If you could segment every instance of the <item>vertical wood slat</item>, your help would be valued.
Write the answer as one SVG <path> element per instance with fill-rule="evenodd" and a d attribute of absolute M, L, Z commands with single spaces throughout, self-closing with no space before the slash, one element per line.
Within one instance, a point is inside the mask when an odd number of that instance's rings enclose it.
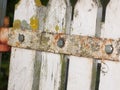
<path fill-rule="evenodd" d="M 97 12 L 97 8 L 98 8 L 97 4 L 95 0 L 78 0 L 78 1 L 75 7 L 74 12 L 73 21 L 72 25 L 71 34 L 84 35 L 84 36 L 88 35 L 91 36 L 95 36 L 96 24 Z M 92 90 L 90 89 L 94 87 L 93 85 L 92 87 L 90 86 L 95 84 L 92 84 L 92 70 L 94 70 L 93 59 L 78 57 L 70 56 L 69 74 L 69 75 L 68 78 L 68 83 L 67 90 Z"/>
<path fill-rule="evenodd" d="M 37 80 L 35 79 L 39 76 L 34 76 L 40 67 L 35 67 L 36 63 L 37 62 L 39 61 L 40 57 L 38 53 L 37 55 L 37 52 L 33 50 L 29 50 L 23 49 L 12 47 L 11 59 L 10 64 L 10 73 L 8 86 L 8 90 L 33 90 L 33 87 L 36 90 L 38 90 L 39 87 L 34 87 L 36 86 L 35 84 L 39 83 L 39 79 Z M 30 21 L 30 18 L 35 15 L 36 15 L 37 11 L 37 6 L 36 8 L 34 0 L 20 0 L 16 7 L 15 11 L 14 20 L 21 20 L 19 21 L 25 20 L 29 25 Z M 38 63 L 36 64 L 39 65 Z M 37 83 L 34 83 L 35 82 Z"/>
<path fill-rule="evenodd" d="M 109 4 L 108 4 L 106 12 L 105 27 L 102 31 L 102 33 L 101 37 L 116 39 L 120 38 L 120 25 L 119 20 L 120 22 L 120 0 L 110 0 Z M 102 61 L 105 63 L 103 64 L 102 62 L 101 72 L 100 81 L 99 90 L 120 90 L 120 84 L 119 86 L 120 82 L 120 62 Z"/>
<path fill-rule="evenodd" d="M 42 60 L 40 74 L 40 79 L 39 90 L 63 90 L 65 89 L 65 85 L 66 81 L 65 82 L 66 76 L 65 76 L 66 74 L 66 70 L 67 60 L 66 60 L 64 55 L 54 54 L 52 53 L 42 52 Z M 67 25 L 70 23 L 65 21 L 69 21 L 71 20 L 66 20 L 67 6 L 66 4 L 67 0 L 49 0 L 49 2 L 47 8 L 48 8 L 47 13 L 45 20 L 45 26 L 44 30 L 47 32 L 61 33 L 65 33 L 67 30 L 67 28 L 71 25 Z M 70 19 L 69 17 L 68 19 Z"/>

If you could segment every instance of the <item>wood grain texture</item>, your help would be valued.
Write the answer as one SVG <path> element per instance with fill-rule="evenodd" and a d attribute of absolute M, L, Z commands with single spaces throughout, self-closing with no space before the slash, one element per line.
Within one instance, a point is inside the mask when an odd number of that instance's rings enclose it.
<path fill-rule="evenodd" d="M 92 0 L 78 0 L 78 1 L 75 7 L 74 12 L 73 20 L 72 25 L 71 34 L 87 36 L 95 36 L 96 23 L 97 11 L 97 7 L 98 9 L 96 2 Z M 81 57 L 81 58 L 73 56 L 70 56 L 69 74 L 68 79 L 68 83 L 67 90 L 91 90 L 92 74 L 93 63 L 93 59 L 85 58 Z"/>
<path fill-rule="evenodd" d="M 102 33 L 101 37 L 108 38 L 116 39 L 120 38 L 120 22 L 119 24 L 120 18 L 120 1 L 118 0 L 110 0 L 109 4 L 108 4 L 106 13 L 105 26 L 103 30 L 102 29 Z M 120 90 L 120 84 L 119 86 L 120 80 L 120 71 L 119 73 L 120 67 L 120 62 L 114 63 L 116 62 L 104 61 L 104 59 L 102 65 L 101 70 L 100 83 L 99 90 Z M 120 54 L 119 56 L 119 61 L 120 59 Z"/>
<path fill-rule="evenodd" d="M 64 57 L 64 55 L 55 54 L 51 53 L 42 52 L 42 62 L 41 66 L 40 79 L 39 90 L 64 90 L 65 86 L 65 81 L 66 75 L 65 77 L 66 69 L 66 65 L 67 63 Z M 65 33 L 66 27 L 66 13 L 67 7 L 65 1 L 66 0 L 49 0 L 49 2 L 47 8 L 48 9 L 47 12 L 46 16 L 45 21 L 44 31 L 46 32 L 61 33 Z M 46 46 L 45 43 L 44 45 Z"/>

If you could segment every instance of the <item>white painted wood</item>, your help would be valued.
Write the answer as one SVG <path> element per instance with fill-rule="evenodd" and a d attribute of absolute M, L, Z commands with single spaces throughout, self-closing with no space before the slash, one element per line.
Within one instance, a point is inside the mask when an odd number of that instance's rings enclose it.
<path fill-rule="evenodd" d="M 120 38 L 120 22 L 119 24 L 120 18 L 120 0 L 110 0 L 109 4 L 108 4 L 106 13 L 105 26 L 104 30 L 102 30 L 102 34 L 101 37 L 110 38 L 115 39 Z M 120 62 L 116 62 L 104 61 L 105 64 L 102 63 L 102 68 L 101 66 L 102 71 L 101 72 L 100 81 L 99 90 L 120 90 Z M 104 75 L 103 71 L 107 72 Z"/>
<path fill-rule="evenodd" d="M 33 90 L 32 88 L 33 84 L 34 76 L 33 78 L 34 74 L 34 65 L 35 61 L 36 51 L 32 50 L 28 50 L 12 47 L 12 51 L 10 65 L 10 74 L 9 79 L 8 90 Z M 29 24 L 30 22 L 30 18 L 34 15 L 36 15 L 36 7 L 34 1 L 35 0 L 20 0 L 18 5 L 15 11 L 15 13 L 14 20 L 18 19 L 22 21 L 22 20 L 26 20 Z"/>
<path fill-rule="evenodd" d="M 78 0 L 78 1 L 75 7 L 73 20 L 71 34 L 84 35 L 84 36 L 88 35 L 91 36 L 95 36 L 96 23 L 97 13 L 97 7 L 98 9 L 96 2 L 93 1 L 95 0 Z M 91 90 L 92 80 L 92 71 L 93 63 L 93 59 L 78 57 L 70 56 L 69 74 L 68 79 L 68 83 L 67 90 Z"/>
<path fill-rule="evenodd" d="M 65 61 L 63 55 L 56 54 L 50 53 L 42 52 L 42 62 L 41 66 L 40 79 L 39 90 L 63 90 L 63 89 L 65 85 L 64 83 L 65 79 L 65 75 L 64 77 L 63 73 L 66 73 L 61 71 L 67 69 L 63 66 L 66 64 L 66 59 Z M 66 5 L 65 0 L 49 0 L 47 13 L 45 21 L 46 21 L 45 24 L 45 31 L 50 32 L 58 33 L 62 32 L 63 33 L 65 32 L 66 20 Z"/>

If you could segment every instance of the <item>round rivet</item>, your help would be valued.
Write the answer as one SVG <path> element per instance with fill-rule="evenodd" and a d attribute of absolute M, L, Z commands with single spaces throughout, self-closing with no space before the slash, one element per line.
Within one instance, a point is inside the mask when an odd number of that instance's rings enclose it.
<path fill-rule="evenodd" d="M 57 42 L 57 46 L 61 48 L 64 47 L 65 43 L 64 38 L 60 38 Z"/>
<path fill-rule="evenodd" d="M 18 38 L 19 42 L 24 42 L 24 38 L 25 38 L 23 34 L 19 34 Z"/>
<path fill-rule="evenodd" d="M 108 54 L 112 54 L 114 49 L 112 45 L 106 45 L 105 48 L 105 52 Z"/>

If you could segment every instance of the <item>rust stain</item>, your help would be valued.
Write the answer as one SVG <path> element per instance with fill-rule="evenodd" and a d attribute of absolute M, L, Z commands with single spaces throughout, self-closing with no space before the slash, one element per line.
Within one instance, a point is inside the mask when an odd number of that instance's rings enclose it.
<path fill-rule="evenodd" d="M 21 43 L 17 42 L 16 41 L 15 46 L 19 47 L 21 45 L 19 44 Z"/>
<path fill-rule="evenodd" d="M 56 35 L 55 34 L 55 38 L 54 36 L 55 40 L 59 40 L 57 39 L 61 38 L 62 35 L 64 35 L 64 33 L 60 33 Z"/>
<path fill-rule="evenodd" d="M 59 38 L 61 38 L 62 35 L 64 35 L 64 33 L 60 33 L 56 35 L 55 34 L 53 43 L 55 46 Z"/>
<path fill-rule="evenodd" d="M 52 33 L 48 33 L 44 32 L 44 33 L 39 33 L 40 35 L 36 35 L 35 31 L 31 31 L 27 30 L 24 31 L 18 30 L 11 31 L 13 30 L 10 31 L 11 34 L 10 39 L 9 41 L 12 46 L 14 46 L 24 48 L 28 48 L 27 46 L 29 45 L 31 49 L 40 50 L 56 53 L 68 54 L 69 55 L 86 57 L 93 58 L 97 58 L 102 60 L 103 63 L 105 59 L 106 60 L 110 60 L 115 61 L 119 60 L 119 56 L 120 48 L 119 50 L 120 44 L 119 46 L 120 39 L 119 41 L 117 40 L 109 39 L 105 39 L 93 37 L 84 36 L 72 35 L 66 35 L 63 33 L 57 33 L 59 34 Z M 26 43 L 26 42 L 21 44 L 15 37 L 17 37 L 19 33 L 24 33 L 25 37 L 29 38 L 31 36 L 29 35 L 35 36 L 35 38 L 31 40 L 35 42 L 34 43 L 38 45 L 38 44 L 40 45 L 38 47 L 34 47 L 31 42 L 31 45 L 30 43 Z M 108 55 L 105 51 L 105 46 L 108 44 L 114 45 L 113 46 L 115 50 L 112 54 Z M 65 42 L 67 42 L 65 47 L 61 49 L 57 48 L 57 43 L 60 38 L 64 38 Z M 39 44 L 38 39 L 39 40 L 42 42 Z M 40 39 L 41 35 L 42 34 L 42 39 L 41 37 Z M 15 42 L 12 42 L 13 41 Z"/>

